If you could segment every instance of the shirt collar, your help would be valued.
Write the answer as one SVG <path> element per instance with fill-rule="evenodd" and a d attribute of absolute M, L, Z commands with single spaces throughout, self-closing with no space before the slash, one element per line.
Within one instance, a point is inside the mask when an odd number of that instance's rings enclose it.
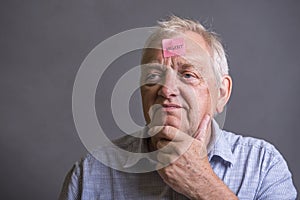
<path fill-rule="evenodd" d="M 209 161 L 211 161 L 213 157 L 217 156 L 221 158 L 232 165 L 234 164 L 234 157 L 231 148 L 231 146 L 224 136 L 224 132 L 220 129 L 218 124 L 214 119 L 212 122 L 212 136 L 211 141 L 208 147 L 208 155 Z"/>
<path fill-rule="evenodd" d="M 232 165 L 234 164 L 234 157 L 230 145 L 226 139 L 223 134 L 224 134 L 222 130 L 219 127 L 218 123 L 214 120 L 212 120 L 212 131 L 211 140 L 208 146 L 208 157 L 210 162 L 214 156 L 218 156 Z M 141 159 L 146 158 L 149 162 L 153 163 L 152 164 L 156 162 L 155 160 L 151 159 L 149 155 L 147 154 L 149 151 L 148 145 L 149 139 L 150 138 L 146 138 L 148 130 L 148 127 L 145 127 L 145 128 L 131 135 L 132 136 L 134 136 L 129 140 L 131 140 L 125 150 L 135 153 L 146 153 L 142 156 L 138 156 L 134 154 L 130 154 L 125 161 L 123 167 L 125 168 L 129 168 L 133 166 L 138 163 Z"/>

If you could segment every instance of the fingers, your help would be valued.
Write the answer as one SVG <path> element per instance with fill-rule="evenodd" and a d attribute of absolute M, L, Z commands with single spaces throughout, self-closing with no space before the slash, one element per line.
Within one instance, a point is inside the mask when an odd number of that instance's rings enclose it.
<path fill-rule="evenodd" d="M 172 163 L 176 161 L 180 156 L 179 156 L 176 154 L 172 154 L 161 152 L 160 151 L 157 155 L 157 158 L 158 162 L 159 162 L 164 165 L 167 164 L 167 165 Z"/>
<path fill-rule="evenodd" d="M 200 124 L 198 133 L 195 136 L 196 139 L 205 143 L 208 137 L 208 131 L 209 125 L 211 120 L 210 115 L 206 114 Z"/>
<path fill-rule="evenodd" d="M 180 143 L 173 141 L 162 140 L 158 141 L 156 145 L 159 150 L 159 152 L 167 153 L 171 154 L 175 154 L 179 156 L 183 154 L 188 148 L 190 144 L 192 141 L 185 141 L 184 143 L 180 142 Z"/>
<path fill-rule="evenodd" d="M 186 139 L 188 135 L 182 132 L 178 129 L 174 127 L 170 126 L 155 126 L 151 128 L 150 128 L 148 132 L 148 133 L 151 137 L 157 134 L 159 134 L 156 136 L 160 139 L 170 140 L 175 141 L 181 141 L 186 140 Z M 210 115 L 208 114 L 206 114 L 201 122 L 197 133 L 194 137 L 196 139 L 205 142 L 208 136 L 208 130 L 211 119 Z"/>
<path fill-rule="evenodd" d="M 148 134 L 152 137 L 156 138 L 155 146 L 159 151 L 157 155 L 158 161 L 165 164 L 174 162 L 182 155 L 190 149 L 191 145 L 198 146 L 193 149 L 196 150 L 196 155 L 201 158 L 207 156 L 206 146 L 209 139 L 209 131 L 208 131 L 211 120 L 210 115 L 206 114 L 202 120 L 199 126 L 198 132 L 194 138 L 176 128 L 169 126 L 156 126 L 149 129 Z M 195 151 L 191 150 L 190 154 Z"/>
<path fill-rule="evenodd" d="M 171 145 L 171 141 L 169 140 L 162 139 L 158 141 L 156 145 L 157 149 L 162 149 L 163 147 L 169 147 Z M 166 149 L 168 148 L 164 148 Z"/>

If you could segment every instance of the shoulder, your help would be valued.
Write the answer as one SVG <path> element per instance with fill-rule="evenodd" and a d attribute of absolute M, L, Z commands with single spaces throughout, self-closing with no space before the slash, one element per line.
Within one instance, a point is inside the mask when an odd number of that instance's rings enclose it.
<path fill-rule="evenodd" d="M 249 164 L 254 167 L 254 166 L 259 167 L 263 171 L 268 171 L 271 167 L 277 163 L 281 162 L 285 162 L 284 158 L 274 145 L 262 139 L 251 137 L 247 137 L 223 130 L 222 134 L 224 138 L 228 143 L 230 145 L 231 151 L 235 159 L 235 162 L 245 163 Z"/>
<path fill-rule="evenodd" d="M 285 160 L 279 151 L 270 143 L 264 140 L 251 137 L 246 137 L 226 131 L 222 131 L 222 137 L 228 144 L 230 146 L 234 162 L 233 168 L 234 174 L 242 174 L 241 179 L 241 184 L 245 180 L 252 180 L 251 183 L 256 192 L 256 199 L 295 199 L 297 193 L 293 184 L 292 177 Z M 241 192 L 240 196 L 249 194 Z M 245 191 L 248 191 L 246 187 Z"/>
<path fill-rule="evenodd" d="M 222 130 L 222 134 L 225 139 L 230 145 L 232 149 L 232 150 L 239 149 L 247 150 L 248 149 L 250 150 L 263 151 L 271 155 L 276 155 L 279 153 L 277 149 L 270 143 L 262 139 L 260 139 L 252 137 L 247 137 L 237 134 L 233 133 L 228 131 Z"/>

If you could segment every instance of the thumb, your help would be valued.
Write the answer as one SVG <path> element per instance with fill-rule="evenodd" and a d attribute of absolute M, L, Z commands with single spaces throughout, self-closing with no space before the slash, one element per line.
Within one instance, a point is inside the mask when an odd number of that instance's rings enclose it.
<path fill-rule="evenodd" d="M 211 119 L 210 120 L 210 115 L 208 114 L 206 114 L 201 122 L 199 129 L 199 131 L 197 135 L 195 137 L 196 139 L 205 143 L 207 136 L 207 131 L 209 124 L 209 123 Z"/>

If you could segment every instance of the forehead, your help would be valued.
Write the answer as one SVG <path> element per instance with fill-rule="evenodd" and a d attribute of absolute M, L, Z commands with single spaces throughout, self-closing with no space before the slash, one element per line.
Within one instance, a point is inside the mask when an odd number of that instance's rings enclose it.
<path fill-rule="evenodd" d="M 197 48 L 195 49 L 200 48 L 208 54 L 210 54 L 211 51 L 210 48 L 204 38 L 204 37 L 197 33 L 192 31 L 188 31 L 183 34 L 185 37 L 187 45 L 190 49 Z"/>
<path fill-rule="evenodd" d="M 190 31 L 188 31 L 184 33 L 173 34 L 170 36 L 167 35 L 165 36 L 162 34 L 150 41 L 144 51 L 142 59 L 142 64 L 145 64 L 151 62 L 159 62 L 161 63 L 165 58 L 163 57 L 162 44 L 162 39 L 182 38 L 184 39 L 185 47 L 185 54 L 180 56 L 181 59 L 176 58 L 178 59 L 175 60 L 180 60 L 182 62 L 197 63 L 203 65 L 201 64 L 207 65 L 210 60 L 210 49 L 203 37 L 197 33 Z"/>

